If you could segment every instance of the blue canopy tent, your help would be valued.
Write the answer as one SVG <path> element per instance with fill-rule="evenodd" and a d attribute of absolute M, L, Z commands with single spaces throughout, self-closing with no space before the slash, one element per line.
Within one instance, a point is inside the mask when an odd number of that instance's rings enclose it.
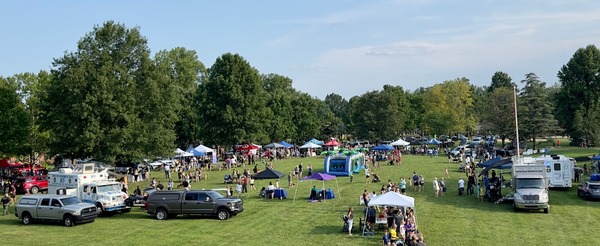
<path fill-rule="evenodd" d="M 599 161 L 600 159 L 600 155 L 595 155 L 597 156 L 594 156 L 590 159 L 593 161 Z"/>
<path fill-rule="evenodd" d="M 294 146 L 294 145 L 291 144 L 286 142 L 287 141 L 282 141 L 278 143 L 284 146 L 284 148 L 290 148 Z"/>
<path fill-rule="evenodd" d="M 203 156 L 207 154 L 205 152 L 201 152 L 194 148 L 194 147 L 191 146 L 185 151 L 192 154 L 195 156 Z"/>
<path fill-rule="evenodd" d="M 309 142 L 311 142 L 315 144 L 323 146 L 322 145 L 325 143 L 322 141 L 317 140 L 314 138 L 310 140 L 305 143 L 305 144 Z"/>
<path fill-rule="evenodd" d="M 508 158 L 506 159 L 499 160 L 492 164 L 486 167 L 480 172 L 479 176 L 483 175 L 483 174 L 488 172 L 492 169 L 511 169 L 512 167 L 512 159 Z M 492 160 L 494 160 L 502 157 L 498 157 L 494 159 Z"/>
<path fill-rule="evenodd" d="M 510 163 L 511 161 L 510 159 L 506 159 L 502 157 L 496 157 L 496 158 L 480 163 L 477 164 L 479 167 L 484 168 L 492 166 L 498 163 L 502 162 L 502 164 Z"/>
<path fill-rule="evenodd" d="M 379 146 L 372 147 L 371 150 L 374 151 L 390 151 L 394 150 L 394 147 L 390 145 L 377 145 Z"/>

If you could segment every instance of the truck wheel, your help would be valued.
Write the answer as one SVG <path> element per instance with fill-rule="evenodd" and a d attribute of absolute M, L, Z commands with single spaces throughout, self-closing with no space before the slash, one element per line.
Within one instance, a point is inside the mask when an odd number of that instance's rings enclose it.
<path fill-rule="evenodd" d="M 169 216 L 169 215 L 164 209 L 160 208 L 156 210 L 156 212 L 155 216 L 157 220 L 166 220 Z"/>
<path fill-rule="evenodd" d="M 73 217 L 69 215 L 66 215 L 63 220 L 63 222 L 65 226 L 70 227 L 74 226 L 75 224 Z"/>
<path fill-rule="evenodd" d="M 513 210 L 516 212 L 520 211 L 519 210 L 514 202 L 513 203 Z"/>
<path fill-rule="evenodd" d="M 228 219 L 230 214 L 229 213 L 228 211 L 224 209 L 220 209 L 219 211 L 218 209 L 217 215 L 219 220 L 224 220 Z"/>
<path fill-rule="evenodd" d="M 33 194 L 37 194 L 39 191 L 39 187 L 35 186 L 33 186 L 32 188 L 31 186 L 30 193 Z"/>
<path fill-rule="evenodd" d="M 21 215 L 22 219 L 22 223 L 25 225 L 28 225 L 32 223 L 33 221 L 32 217 L 31 216 L 28 212 L 26 212 Z"/>
<path fill-rule="evenodd" d="M 97 216 L 99 217 L 103 215 L 104 213 L 104 211 L 102 205 L 99 203 L 94 204 L 96 205 L 97 212 Z"/>
<path fill-rule="evenodd" d="M 547 213 L 545 214 L 549 213 L 549 208 L 544 208 L 543 212 L 544 210 L 544 213 Z"/>

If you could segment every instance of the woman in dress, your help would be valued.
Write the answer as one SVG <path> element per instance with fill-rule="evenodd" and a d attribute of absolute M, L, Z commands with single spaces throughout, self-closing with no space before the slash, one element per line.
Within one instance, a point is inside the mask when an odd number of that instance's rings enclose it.
<path fill-rule="evenodd" d="M 435 197 L 438 197 L 439 196 L 440 186 L 438 182 L 437 177 L 434 177 L 433 184 L 433 188 Z"/>
<path fill-rule="evenodd" d="M 349 209 L 346 216 L 347 216 L 348 231 L 348 235 L 351 236 L 352 236 L 353 218 L 353 208 L 351 207 L 349 207 Z"/>

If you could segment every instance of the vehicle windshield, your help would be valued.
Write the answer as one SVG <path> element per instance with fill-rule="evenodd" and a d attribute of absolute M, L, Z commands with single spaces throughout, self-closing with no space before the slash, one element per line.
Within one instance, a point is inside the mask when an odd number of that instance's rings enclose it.
<path fill-rule="evenodd" d="M 589 188 L 592 189 L 600 189 L 600 185 L 589 185 Z"/>
<path fill-rule="evenodd" d="M 516 188 L 519 189 L 533 188 L 538 189 L 544 188 L 544 183 L 543 179 L 539 178 L 520 178 L 516 179 Z"/>
<path fill-rule="evenodd" d="M 114 191 L 119 191 L 120 189 L 119 184 L 110 184 L 108 185 L 101 185 L 97 187 L 97 192 L 100 193 Z"/>
<path fill-rule="evenodd" d="M 214 199 L 219 199 L 224 197 L 223 195 L 215 191 L 209 191 L 208 194 Z"/>
<path fill-rule="evenodd" d="M 82 202 L 79 198 L 75 197 L 70 197 L 66 198 L 60 199 L 64 206 L 66 206 L 74 204 L 82 203 Z"/>

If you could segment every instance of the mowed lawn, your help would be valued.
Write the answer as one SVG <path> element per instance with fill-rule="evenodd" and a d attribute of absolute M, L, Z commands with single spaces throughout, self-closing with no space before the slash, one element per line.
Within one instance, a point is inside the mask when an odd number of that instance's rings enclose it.
<path fill-rule="evenodd" d="M 404 155 L 401 167 L 382 164 L 381 170 L 374 170 L 382 177 L 383 183 L 365 184 L 364 172 L 355 176 L 352 184 L 347 177 L 337 177 L 338 192 L 335 180 L 325 182 L 325 188 L 333 188 L 337 198 L 319 203 L 308 203 L 307 198 L 312 185 L 323 186 L 321 181 L 295 181 L 297 189 L 287 189 L 288 200 L 265 200 L 258 197 L 258 190 L 244 195 L 245 211 L 225 221 L 220 221 L 212 217 L 184 216 L 161 222 L 147 216 L 144 210 L 135 207 L 131 213 L 98 218 L 95 222 L 68 228 L 58 224 L 36 224 L 25 226 L 14 216 L 14 205 L 11 209 L 11 215 L 0 217 L 0 233 L 12 242 L 21 245 L 62 245 L 69 243 L 88 245 L 259 245 L 381 245 L 382 231 L 378 231 L 375 236 L 363 237 L 357 231 L 352 238 L 341 232 L 343 223 L 340 217 L 352 205 L 359 214 L 355 219 L 356 227 L 363 207 L 357 202 L 364 189 L 378 192 L 388 179 L 398 182 L 400 177 L 409 178 L 413 171 L 425 176 L 425 191 L 420 193 L 408 189 L 408 195 L 415 197 L 417 220 L 419 229 L 423 234 L 428 245 L 596 245 L 596 237 L 600 223 L 600 202 L 584 201 L 576 196 L 576 187 L 566 190 L 552 190 L 550 195 L 551 203 L 550 213 L 534 212 L 513 212 L 510 204 L 493 204 L 486 202 L 479 202 L 473 197 L 457 197 L 457 180 L 464 173 L 458 173 L 458 164 L 448 164 L 448 160 L 442 157 L 434 158 Z M 323 167 L 323 158 L 316 157 L 275 161 L 275 169 L 287 173 L 302 161 L 304 168 L 310 163 L 319 172 Z M 223 177 L 226 171 L 211 171 L 207 180 L 192 184 L 194 189 L 224 188 Z M 434 198 L 431 182 L 434 177 L 442 177 L 447 166 L 451 175 L 447 181 L 448 191 L 444 197 Z M 553 153 L 566 154 L 573 157 L 598 153 L 597 149 L 562 148 L 553 149 Z M 138 185 L 145 188 L 150 182 L 130 183 L 131 191 Z M 163 172 L 154 172 L 153 175 L 166 184 Z M 268 185 L 268 181 L 256 181 L 257 188 Z M 279 181 L 282 186 L 287 186 L 287 177 Z M 296 192 L 296 202 L 292 201 Z M 509 192 L 507 187 L 502 194 Z"/>

